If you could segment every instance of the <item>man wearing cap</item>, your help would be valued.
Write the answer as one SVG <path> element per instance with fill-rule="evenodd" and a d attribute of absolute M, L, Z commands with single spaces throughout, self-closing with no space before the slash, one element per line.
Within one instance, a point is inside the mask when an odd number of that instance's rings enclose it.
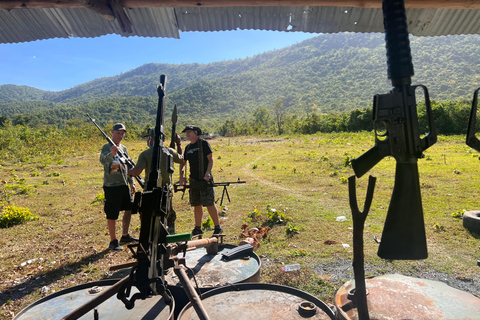
<path fill-rule="evenodd" d="M 117 152 L 120 150 L 128 157 L 127 148 L 120 143 L 124 137 L 126 132 L 125 126 L 121 123 L 116 123 L 112 129 L 112 140 L 115 145 L 105 144 L 102 148 L 100 156 L 100 161 L 104 167 L 104 180 L 103 187 L 105 195 L 105 202 L 104 209 L 106 216 L 108 229 L 111 241 L 108 248 L 113 251 L 119 251 L 123 250 L 120 244 L 138 241 L 138 239 L 133 237 L 129 234 L 129 229 L 131 218 L 131 211 L 133 203 L 133 198 L 132 196 L 135 192 L 135 185 L 133 179 L 127 176 L 127 169 L 118 160 Z M 120 211 L 124 211 L 122 223 L 122 236 L 119 243 L 116 237 L 116 220 L 118 219 Z"/>
<path fill-rule="evenodd" d="M 154 128 L 149 128 L 145 136 L 147 139 L 147 145 L 149 149 L 142 152 L 139 157 L 135 167 L 128 172 L 128 176 L 131 177 L 139 176 L 145 168 L 145 185 L 147 185 L 150 171 L 152 166 L 154 135 Z M 175 227 L 176 213 L 173 208 L 172 203 L 173 193 L 169 193 L 169 208 L 167 218 L 168 234 L 175 234 Z M 166 167 L 167 163 L 166 153 L 162 152 L 161 162 L 162 164 L 161 175 L 162 183 L 157 185 L 167 184 L 171 190 L 172 174 L 169 173 Z M 176 142 L 177 151 L 169 147 L 168 150 L 172 156 L 175 163 L 182 163 L 183 159 L 180 135 L 176 134 Z"/>
<path fill-rule="evenodd" d="M 190 166 L 189 185 L 190 183 L 189 196 L 190 205 L 194 207 L 195 227 L 192 231 L 192 235 L 204 234 L 201 227 L 203 216 L 203 207 L 206 207 L 211 218 L 215 226 L 213 235 L 224 233 L 220 226 L 218 212 L 215 203 L 215 196 L 214 192 L 212 171 L 213 165 L 213 152 L 210 144 L 206 141 L 198 137 L 201 133 L 201 129 L 193 125 L 187 125 L 183 131 L 190 142 L 186 147 L 184 153 L 184 160 L 180 165 L 180 185 L 186 185 L 186 178 L 184 174 L 184 168 L 187 160 Z"/>

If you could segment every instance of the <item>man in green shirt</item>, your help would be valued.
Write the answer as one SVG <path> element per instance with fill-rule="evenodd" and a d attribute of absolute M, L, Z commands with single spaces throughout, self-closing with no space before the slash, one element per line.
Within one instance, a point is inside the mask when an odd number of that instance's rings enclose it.
<path fill-rule="evenodd" d="M 127 168 L 118 161 L 117 156 L 118 150 L 121 150 L 128 158 L 127 148 L 120 143 L 124 137 L 126 132 L 125 126 L 121 123 L 118 123 L 113 126 L 112 133 L 112 140 L 115 145 L 105 144 L 102 148 L 99 161 L 104 165 L 104 180 L 103 187 L 105 195 L 105 201 L 104 210 L 106 214 L 108 229 L 111 241 L 108 248 L 113 251 L 119 251 L 123 250 L 120 244 L 138 241 L 138 239 L 131 236 L 128 231 L 131 220 L 131 211 L 133 204 L 133 200 L 132 196 L 135 192 L 135 184 L 132 178 L 127 176 Z M 116 220 L 118 219 L 120 211 L 124 211 L 122 223 L 122 236 L 119 243 L 116 237 Z"/>
<path fill-rule="evenodd" d="M 147 145 L 149 148 L 140 154 L 135 167 L 128 172 L 129 177 L 139 176 L 145 169 L 145 185 L 147 185 L 150 171 L 152 166 L 154 135 L 154 128 L 149 128 L 145 136 L 147 139 Z M 175 234 L 175 227 L 176 213 L 173 208 L 172 203 L 173 194 L 170 189 L 169 200 L 169 206 L 167 218 L 167 223 L 169 234 Z M 168 172 L 166 167 L 167 163 L 167 159 L 166 155 L 163 151 L 161 161 L 162 167 L 160 171 L 162 181 L 157 185 L 167 184 L 171 190 L 172 178 L 172 174 Z M 173 162 L 180 163 L 183 161 L 181 140 L 178 134 L 176 134 L 176 143 L 177 151 L 169 147 L 168 150 L 172 156 Z"/>

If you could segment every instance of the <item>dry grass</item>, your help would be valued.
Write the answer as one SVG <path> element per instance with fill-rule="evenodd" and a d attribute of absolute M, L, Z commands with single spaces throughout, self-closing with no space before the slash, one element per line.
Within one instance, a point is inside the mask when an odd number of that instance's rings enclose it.
<path fill-rule="evenodd" d="M 228 189 L 232 202 L 223 199 L 227 214 L 221 219 L 229 243 L 238 244 L 242 224 L 246 223 L 251 227 L 271 223 L 266 213 L 267 206 L 284 211 L 290 222 L 300 233 L 292 235 L 286 233 L 287 225 L 275 224 L 256 252 L 263 260 L 262 281 L 291 285 L 315 294 L 325 301 L 332 301 L 335 290 L 346 280 L 319 271 L 343 261 L 351 265 L 352 253 L 352 227 L 346 180 L 354 171 L 344 164 L 345 158 L 358 156 L 373 145 L 371 134 L 330 134 L 272 139 L 245 137 L 216 139 L 211 141 L 214 151 L 214 175 L 217 182 L 247 180 L 246 185 L 231 185 Z M 62 163 L 43 165 L 36 163 L 3 163 L 0 172 L 8 187 L 18 185 L 17 179 L 25 179 L 24 185 L 31 186 L 30 193 L 9 196 L 9 201 L 15 205 L 27 207 L 41 218 L 36 221 L 1 230 L 0 275 L 0 319 L 10 319 L 22 309 L 45 295 L 79 284 L 115 276 L 108 267 L 133 260 L 127 251 L 112 253 L 106 250 L 109 241 L 102 205 L 94 200 L 102 192 L 102 168 L 98 160 L 98 154 L 88 153 L 66 159 Z M 463 228 L 461 221 L 450 216 L 456 211 L 477 209 L 477 192 L 480 181 L 480 165 L 474 152 L 464 144 L 463 137 L 443 138 L 427 152 L 429 160 L 423 159 L 419 162 L 429 253 L 429 258 L 423 261 L 383 261 L 375 255 L 378 245 L 373 239 L 373 235 L 380 237 L 392 190 L 395 164 L 394 159 L 384 159 L 370 172 L 377 176 L 377 184 L 371 209 L 365 227 L 365 255 L 369 276 L 394 271 L 407 274 L 442 273 L 454 277 L 473 278 L 479 273 L 475 261 L 480 258 L 478 235 L 473 235 Z M 178 192 L 173 199 L 177 214 L 177 233 L 188 232 L 193 228 L 193 213 L 188 204 L 188 194 L 182 199 Z M 300 263 L 303 270 L 287 279 L 279 274 L 281 264 Z M 144 148 L 144 141 L 126 143 L 134 160 Z M 361 209 L 366 190 L 367 178 L 357 180 L 357 193 Z M 138 235 L 139 218 L 135 215 L 132 220 L 132 234 Z M 256 207 L 262 214 L 253 220 L 249 215 Z M 347 222 L 336 222 L 336 216 L 347 216 Z M 222 188 L 216 188 L 217 198 L 221 198 Z M 470 291 L 480 297 L 478 286 Z M 324 243 L 327 239 L 337 243 L 329 245 Z M 36 259 L 32 263 L 22 266 L 23 262 Z M 92 148 L 99 150 L 103 141 Z M 435 224 L 441 225 L 443 231 L 439 231 Z"/>

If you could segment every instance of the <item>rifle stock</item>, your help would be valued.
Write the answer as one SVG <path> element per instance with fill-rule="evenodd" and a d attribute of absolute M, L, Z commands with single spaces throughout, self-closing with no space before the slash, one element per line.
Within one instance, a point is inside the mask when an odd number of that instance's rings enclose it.
<path fill-rule="evenodd" d="M 387 214 L 381 240 L 378 251 L 378 256 L 384 259 L 390 259 L 411 260 L 426 259 L 428 256 L 423 212 L 419 180 L 419 175 L 417 161 L 409 163 L 396 163 L 395 181 L 390 204 Z"/>

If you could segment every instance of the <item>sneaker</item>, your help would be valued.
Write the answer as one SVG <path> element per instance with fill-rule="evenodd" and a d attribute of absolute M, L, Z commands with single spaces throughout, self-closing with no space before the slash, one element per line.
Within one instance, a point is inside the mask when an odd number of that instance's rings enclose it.
<path fill-rule="evenodd" d="M 119 244 L 118 240 L 116 239 L 112 241 L 111 241 L 109 245 L 109 248 L 108 249 L 112 251 L 122 251 L 123 249 Z"/>
<path fill-rule="evenodd" d="M 197 225 L 192 231 L 192 233 L 191 231 L 192 236 L 199 235 L 203 234 L 203 231 L 201 227 L 197 227 Z"/>
<path fill-rule="evenodd" d="M 120 244 L 122 244 L 134 242 L 138 242 L 140 240 L 137 238 L 132 237 L 129 233 L 127 236 L 123 236 L 123 234 L 120 240 Z"/>
<path fill-rule="evenodd" d="M 223 229 L 219 226 L 215 226 L 213 234 L 214 235 L 222 234 L 223 233 Z"/>

